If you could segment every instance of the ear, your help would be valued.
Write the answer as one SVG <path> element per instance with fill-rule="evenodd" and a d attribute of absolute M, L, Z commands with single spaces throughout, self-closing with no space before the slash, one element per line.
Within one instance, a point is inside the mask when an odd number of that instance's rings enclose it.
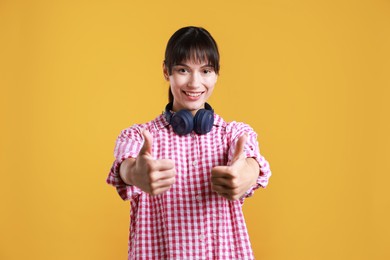
<path fill-rule="evenodd" d="M 163 69 L 163 73 L 165 80 L 169 81 L 167 80 L 169 80 L 169 75 L 167 67 L 166 68 L 165 63 L 164 61 L 162 65 Z"/>

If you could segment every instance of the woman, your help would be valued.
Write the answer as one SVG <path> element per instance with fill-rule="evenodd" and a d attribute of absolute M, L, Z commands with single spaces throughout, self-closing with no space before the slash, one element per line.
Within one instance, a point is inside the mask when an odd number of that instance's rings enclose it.
<path fill-rule="evenodd" d="M 116 187 L 122 199 L 131 201 L 131 218 L 128 259 L 254 259 L 242 211 L 242 204 L 245 198 L 251 196 L 255 189 L 266 186 L 271 173 L 267 161 L 260 155 L 257 140 L 257 135 L 248 124 L 233 122 L 225 122 L 206 102 L 213 92 L 219 73 L 219 54 L 216 42 L 206 29 L 191 26 L 182 28 L 173 34 L 167 45 L 163 67 L 164 78 L 170 83 L 169 94 L 169 101 L 164 114 L 147 123 L 135 125 L 122 131 L 117 140 L 114 154 L 116 158 L 106 181 Z"/>

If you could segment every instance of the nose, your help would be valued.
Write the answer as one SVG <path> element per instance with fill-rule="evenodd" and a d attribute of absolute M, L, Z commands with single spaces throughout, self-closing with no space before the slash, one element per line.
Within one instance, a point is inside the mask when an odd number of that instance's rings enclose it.
<path fill-rule="evenodd" d="M 193 88 L 197 88 L 201 86 L 201 83 L 202 79 L 200 74 L 196 72 L 195 72 L 191 74 L 188 84 L 188 86 Z"/>

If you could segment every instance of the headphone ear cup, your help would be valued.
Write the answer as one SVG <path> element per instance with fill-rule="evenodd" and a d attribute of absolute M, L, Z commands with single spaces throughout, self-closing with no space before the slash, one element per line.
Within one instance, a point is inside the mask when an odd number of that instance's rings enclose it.
<path fill-rule="evenodd" d="M 199 134 L 205 134 L 211 131 L 212 128 L 214 123 L 214 114 L 212 110 L 202 109 L 200 109 L 196 114 L 194 117 L 193 122 L 194 120 L 194 131 Z"/>
<path fill-rule="evenodd" d="M 173 115 L 170 121 L 170 123 L 174 131 L 179 135 L 184 135 L 188 134 L 192 131 L 194 126 L 193 117 L 191 113 L 189 111 L 185 110 L 180 110 L 182 111 L 179 111 Z"/>

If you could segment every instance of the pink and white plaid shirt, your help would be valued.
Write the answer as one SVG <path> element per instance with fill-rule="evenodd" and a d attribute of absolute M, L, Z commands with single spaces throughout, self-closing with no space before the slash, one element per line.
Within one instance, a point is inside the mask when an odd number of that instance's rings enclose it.
<path fill-rule="evenodd" d="M 228 123 L 215 114 L 214 126 L 211 132 L 204 135 L 199 135 L 194 132 L 184 136 L 176 135 L 162 114 L 154 120 L 142 125 L 135 125 L 122 131 L 117 140 L 114 155 L 116 157 L 106 182 L 115 186 L 122 199 L 131 201 L 131 215 L 128 259 L 240 259 L 250 259 L 254 258 L 248 235 L 242 210 L 243 199 L 252 195 L 255 189 L 266 186 L 271 173 L 268 162 L 260 155 L 258 146 L 256 133 L 246 124 L 235 122 Z M 162 194 L 153 196 L 143 192 L 136 187 L 126 185 L 119 176 L 119 166 L 124 159 L 137 156 L 143 144 L 142 129 L 148 129 L 154 138 L 152 152 L 155 159 L 171 159 L 175 161 L 176 175 L 176 181 L 169 190 Z M 260 170 L 257 185 L 247 192 L 240 200 L 230 201 L 220 196 L 211 190 L 210 179 L 211 170 L 214 166 L 223 165 L 228 165 L 233 155 L 236 142 L 245 132 L 249 135 L 244 149 L 246 156 L 255 158 L 260 166 Z"/>

